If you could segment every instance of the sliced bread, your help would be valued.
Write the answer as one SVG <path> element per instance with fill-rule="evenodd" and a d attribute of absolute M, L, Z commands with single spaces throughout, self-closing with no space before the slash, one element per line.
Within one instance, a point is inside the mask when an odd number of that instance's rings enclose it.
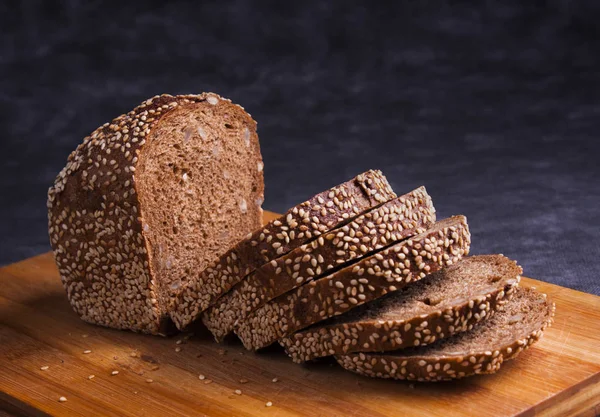
<path fill-rule="evenodd" d="M 456 216 L 438 222 L 427 231 L 389 247 L 384 250 L 322 278 L 308 283 L 289 293 L 283 295 L 260 307 L 243 320 L 236 331 L 247 348 L 258 349 L 266 346 L 297 331 L 336 315 L 344 313 L 355 307 L 381 297 L 390 292 L 396 291 L 446 266 L 457 262 L 470 250 L 470 236 L 466 218 L 462 216 Z"/>
<path fill-rule="evenodd" d="M 78 146 L 48 192 L 49 234 L 56 262 L 71 305 L 84 321 L 101 325 L 150 333 L 163 333 L 169 306 L 185 281 L 205 269 L 214 258 L 261 224 L 263 193 L 262 161 L 255 122 L 242 108 L 212 93 L 177 96 L 163 95 L 149 99 L 133 110 L 98 128 Z"/>
<path fill-rule="evenodd" d="M 338 226 L 342 225 L 363 212 L 396 197 L 385 176 L 378 170 L 369 170 L 346 182 L 320 193 L 287 211 L 284 215 L 255 230 L 213 262 L 184 288 L 176 300 L 171 316 L 178 328 L 182 329 L 198 317 L 212 303 L 250 273 L 270 260 L 274 259 Z"/>
<path fill-rule="evenodd" d="M 400 290 L 315 326 L 308 328 L 282 340 L 282 344 L 291 358 L 297 363 L 325 356 L 355 352 L 379 352 L 433 343 L 437 340 L 471 328 L 476 323 L 485 318 L 509 298 L 518 285 L 522 271 L 513 261 L 500 255 L 483 255 L 466 258 Z"/>
<path fill-rule="evenodd" d="M 237 286 L 203 314 L 203 321 L 215 336 L 218 341 L 234 329 L 236 322 L 243 322 L 245 316 L 268 301 L 323 275 L 355 259 L 363 257 L 369 253 L 424 230 L 435 222 L 435 209 L 424 187 L 420 187 L 412 192 L 392 200 L 363 214 L 344 226 L 333 230 L 306 244 L 264 265 Z"/>
<path fill-rule="evenodd" d="M 477 325 L 471 330 L 423 347 L 406 349 L 383 353 L 357 353 L 336 356 L 337 361 L 344 368 L 363 375 L 374 377 L 424 381 L 435 381 L 455 379 L 475 374 L 485 374 L 497 372 L 505 361 L 512 359 L 541 338 L 545 329 L 552 324 L 555 306 L 546 296 L 531 289 L 518 288 L 511 299 L 488 320 Z"/>

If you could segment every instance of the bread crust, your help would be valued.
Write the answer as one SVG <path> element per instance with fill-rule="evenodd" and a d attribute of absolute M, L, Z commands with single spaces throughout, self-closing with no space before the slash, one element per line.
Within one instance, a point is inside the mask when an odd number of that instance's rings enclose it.
<path fill-rule="evenodd" d="M 382 352 L 429 344 L 462 331 L 470 330 L 477 323 L 490 317 L 498 307 L 509 301 L 520 280 L 521 268 L 516 266 L 514 277 L 505 277 L 504 284 L 484 294 L 479 294 L 472 298 L 448 305 L 443 308 L 405 320 L 371 319 L 347 323 L 337 323 L 309 328 L 282 339 L 280 342 L 292 360 L 299 363 L 325 356 L 345 354 L 353 352 Z"/>
<path fill-rule="evenodd" d="M 244 323 L 246 315 L 259 308 L 267 302 L 316 278 L 355 259 L 363 257 L 373 251 L 384 247 L 394 242 L 423 231 L 435 221 L 435 210 L 424 186 L 366 212 L 342 227 L 335 229 L 273 261 L 264 265 L 231 291 L 203 314 L 202 320 L 218 341 L 231 332 L 236 326 Z"/>
<path fill-rule="evenodd" d="M 167 329 L 166 305 L 160 302 L 159 286 L 154 275 L 150 250 L 143 226 L 144 207 L 140 206 L 139 189 L 136 173 L 140 155 L 153 131 L 165 116 L 182 106 L 206 102 L 212 105 L 228 105 L 245 116 L 255 135 L 256 123 L 239 107 L 211 92 L 198 95 L 171 96 L 167 95 L 155 96 L 129 112 L 98 128 L 79 145 L 69 156 L 67 164 L 61 171 L 49 191 L 47 199 L 49 235 L 56 263 L 70 302 L 77 314 L 85 321 L 105 326 L 155 334 L 164 333 Z"/>
<path fill-rule="evenodd" d="M 381 378 L 391 378 L 401 380 L 432 381 L 439 381 L 457 379 L 477 374 L 488 374 L 497 372 L 504 362 L 515 358 L 523 351 L 527 349 L 541 338 L 545 330 L 552 324 L 555 308 L 553 301 L 547 300 L 548 313 L 545 319 L 540 323 L 538 328 L 526 334 L 522 334 L 514 341 L 500 345 L 492 350 L 473 351 L 459 355 L 443 355 L 437 356 L 429 355 L 425 356 L 417 354 L 409 356 L 395 356 L 391 354 L 363 353 L 355 353 L 344 355 L 336 355 L 336 360 L 343 368 L 362 375 Z"/>
<path fill-rule="evenodd" d="M 192 281 L 185 287 L 176 301 L 171 316 L 177 327 L 183 329 L 202 314 L 208 307 L 248 275 L 266 263 L 350 220 L 365 211 L 386 202 L 396 196 L 384 175 L 379 170 L 369 170 L 348 181 L 316 195 L 310 199 L 294 207 L 278 218 L 251 233 L 215 261 L 196 279 Z"/>
<path fill-rule="evenodd" d="M 446 266 L 457 262 L 470 251 L 470 234 L 466 218 L 461 215 L 437 223 L 433 228 L 392 246 L 323 278 L 311 282 L 262 306 L 243 321 L 236 331 L 246 346 L 256 349 L 264 347 L 284 337 L 280 343 L 285 347 L 291 343 L 292 348 L 301 346 L 312 347 L 308 342 L 292 343 L 287 336 L 314 324 L 343 313 L 409 285 Z M 294 342 L 298 341 L 292 336 Z"/>

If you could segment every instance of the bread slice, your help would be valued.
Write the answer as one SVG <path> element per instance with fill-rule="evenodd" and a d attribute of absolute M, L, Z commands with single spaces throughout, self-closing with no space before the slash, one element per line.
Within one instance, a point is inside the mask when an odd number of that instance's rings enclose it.
<path fill-rule="evenodd" d="M 70 154 L 66 167 L 60 172 L 48 193 L 49 235 L 56 262 L 71 305 L 84 321 L 111 327 L 150 333 L 163 333 L 169 304 L 186 280 L 205 268 L 214 257 L 223 252 L 243 236 L 260 225 L 262 215 L 263 187 L 262 161 L 255 122 L 242 108 L 212 93 L 178 96 L 163 95 L 149 99 L 133 110 L 98 128 Z"/>
<path fill-rule="evenodd" d="M 471 328 L 476 323 L 485 318 L 507 299 L 518 285 L 522 271 L 514 262 L 500 255 L 485 255 L 466 258 L 394 293 L 352 310 L 345 314 L 297 333 L 280 341 L 294 362 L 306 361 L 324 356 L 354 352 L 379 352 L 433 343 L 437 340 Z"/>
<path fill-rule="evenodd" d="M 264 265 L 218 302 L 203 315 L 203 321 L 215 336 L 219 340 L 233 330 L 236 322 L 242 322 L 247 313 L 259 307 L 268 301 L 353 260 L 362 257 L 375 250 L 417 233 L 429 227 L 435 220 L 435 209 L 424 187 L 420 187 L 412 192 L 387 202 L 379 207 L 366 212 L 348 224 L 322 235 L 318 239 L 299 247 L 285 255 Z"/>
<path fill-rule="evenodd" d="M 478 325 L 468 332 L 460 333 L 450 338 L 441 340 L 428 346 L 401 350 L 381 354 L 371 353 L 355 353 L 335 357 L 340 365 L 346 369 L 366 376 L 406 380 L 433 381 L 456 379 L 475 374 L 487 374 L 497 372 L 505 361 L 513 359 L 542 337 L 544 330 L 552 324 L 555 306 L 546 296 L 531 289 L 518 288 L 510 300 L 488 320 Z"/>
<path fill-rule="evenodd" d="M 466 217 L 456 216 L 438 222 L 427 231 L 403 241 L 345 268 L 317 280 L 310 282 L 291 292 L 283 295 L 262 306 L 241 322 L 236 332 L 248 348 L 258 349 L 266 346 L 297 331 L 336 315 L 344 313 L 355 307 L 383 296 L 389 292 L 393 292 L 438 270 L 444 266 L 458 262 L 470 250 L 470 235 Z"/>
<path fill-rule="evenodd" d="M 177 299 L 170 317 L 181 330 L 198 317 L 214 301 L 249 274 L 270 260 L 278 257 L 334 228 L 346 223 L 363 212 L 388 201 L 396 196 L 384 175 L 379 170 L 369 170 L 346 182 L 318 194 L 306 201 L 292 208 L 277 219 L 255 230 L 213 262 L 195 279 L 190 281 Z"/>

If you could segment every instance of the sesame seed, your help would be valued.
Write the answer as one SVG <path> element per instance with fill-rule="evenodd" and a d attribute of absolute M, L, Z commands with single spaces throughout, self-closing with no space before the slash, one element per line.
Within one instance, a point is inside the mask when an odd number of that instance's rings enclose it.
<path fill-rule="evenodd" d="M 66 402 L 67 400 L 67 398 L 63 396 L 59 397 L 58 401 L 61 402 Z"/>
<path fill-rule="evenodd" d="M 201 374 L 199 376 L 200 381 L 201 380 L 205 380 L 205 376 Z"/>
<path fill-rule="evenodd" d="M 237 395 L 241 395 L 242 393 L 242 391 L 238 389 L 233 392 Z"/>
<path fill-rule="evenodd" d="M 85 350 L 84 349 L 83 354 L 89 354 L 93 351 L 89 350 Z"/>
<path fill-rule="evenodd" d="M 43 371 L 45 371 L 49 369 L 49 366 L 42 366 L 40 369 Z"/>
<path fill-rule="evenodd" d="M 278 382 L 278 378 L 273 378 L 272 382 L 274 383 Z"/>
<path fill-rule="evenodd" d="M 149 378 L 144 381 L 147 383 L 152 383 L 153 381 L 154 380 Z"/>
<path fill-rule="evenodd" d="M 111 375 L 114 376 L 119 374 L 119 371 L 115 370 L 111 372 Z"/>
<path fill-rule="evenodd" d="M 270 401 L 269 400 L 266 404 L 265 403 L 266 407 L 270 407 L 274 404 Z"/>

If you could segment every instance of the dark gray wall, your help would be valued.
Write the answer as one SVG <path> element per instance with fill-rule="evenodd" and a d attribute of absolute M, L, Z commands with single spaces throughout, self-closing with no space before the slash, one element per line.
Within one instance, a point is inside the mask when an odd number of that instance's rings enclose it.
<path fill-rule="evenodd" d="M 295 2 L 292 8 L 282 2 L 147 2 L 110 2 L 3 2 L 0 6 L 0 236 L 0 265 L 47 251 L 45 192 L 73 148 L 97 126 L 134 107 L 145 98 L 162 92 L 179 93 L 215 91 L 241 104 L 258 120 L 266 175 L 266 209 L 281 211 L 368 168 L 381 168 L 399 193 L 425 183 L 441 216 L 466 213 L 473 232 L 473 253 L 501 252 L 520 261 L 528 275 L 600 295 L 600 282 L 590 266 L 599 256 L 600 196 L 598 131 L 600 127 L 600 8 L 595 1 L 486 1 L 476 7 L 469 2 L 374 2 L 368 7 L 348 2 Z"/>

